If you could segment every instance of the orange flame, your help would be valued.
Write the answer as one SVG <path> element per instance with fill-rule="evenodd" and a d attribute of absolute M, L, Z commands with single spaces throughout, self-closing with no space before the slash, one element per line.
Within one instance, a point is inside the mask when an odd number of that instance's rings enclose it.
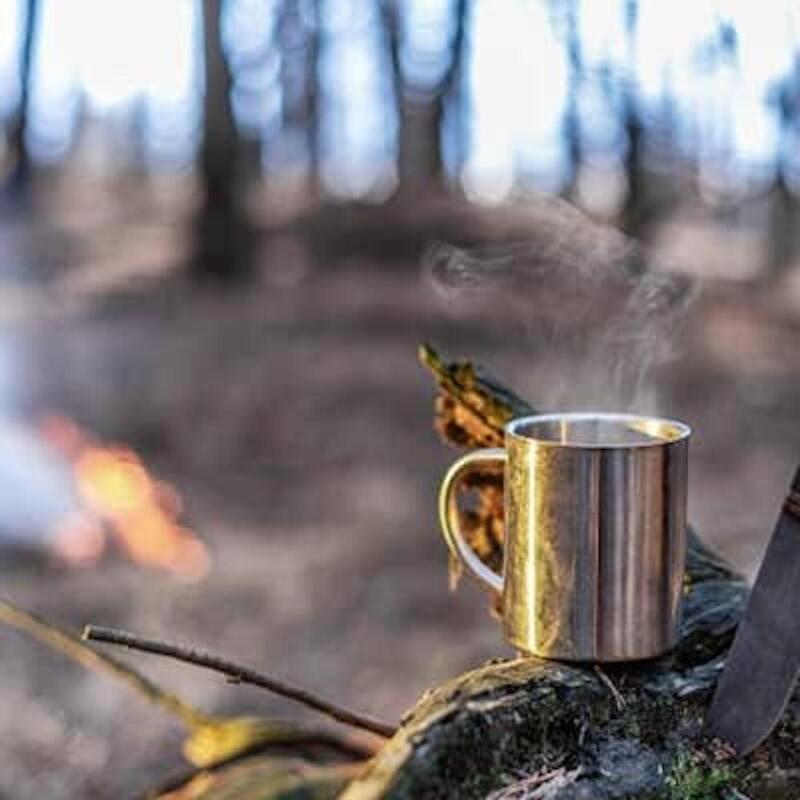
<path fill-rule="evenodd" d="M 130 558 L 140 564 L 157 567 L 190 577 L 199 577 L 207 571 L 209 564 L 208 552 L 195 533 L 177 522 L 182 510 L 181 498 L 172 486 L 152 478 L 138 455 L 131 448 L 100 444 L 71 420 L 52 415 L 43 421 L 41 429 L 45 438 L 72 463 L 76 492 L 82 506 L 79 512 L 59 521 L 56 527 L 54 545 L 56 552 L 70 562 L 83 564 L 96 562 L 104 552 L 107 536 L 112 535 Z"/>

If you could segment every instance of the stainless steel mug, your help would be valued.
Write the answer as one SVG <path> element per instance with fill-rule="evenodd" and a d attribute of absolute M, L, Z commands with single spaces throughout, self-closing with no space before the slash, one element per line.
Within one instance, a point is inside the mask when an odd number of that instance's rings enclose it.
<path fill-rule="evenodd" d="M 502 595 L 504 633 L 511 644 L 524 653 L 563 660 L 607 662 L 650 658 L 666 652 L 676 643 L 686 546 L 687 469 L 690 428 L 681 422 L 626 414 L 577 413 L 543 415 L 515 419 L 505 427 L 505 447 L 472 451 L 454 464 L 445 477 L 440 492 L 439 509 L 442 532 L 451 551 L 472 574 Z M 504 465 L 505 503 L 504 563 L 502 576 L 489 569 L 470 548 L 460 531 L 456 487 L 466 473 L 498 462 Z"/>

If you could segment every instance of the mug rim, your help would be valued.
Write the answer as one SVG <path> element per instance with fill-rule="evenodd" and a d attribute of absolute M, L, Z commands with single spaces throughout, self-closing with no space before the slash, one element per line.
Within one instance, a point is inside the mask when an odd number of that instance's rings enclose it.
<path fill-rule="evenodd" d="M 693 431 L 689 425 L 681 421 L 669 418 L 625 412 L 583 412 L 559 412 L 521 416 L 510 420 L 504 427 L 505 434 L 518 440 L 543 446 L 584 450 L 623 450 L 662 447 L 685 441 L 692 435 Z M 559 421 L 561 420 L 571 422 L 586 420 L 598 420 L 618 422 L 639 423 L 650 426 L 673 429 L 674 435 L 667 437 L 652 436 L 653 440 L 622 443 L 607 442 L 601 443 L 562 442 L 549 438 L 541 438 L 519 432 L 519 428 L 530 423 Z"/>

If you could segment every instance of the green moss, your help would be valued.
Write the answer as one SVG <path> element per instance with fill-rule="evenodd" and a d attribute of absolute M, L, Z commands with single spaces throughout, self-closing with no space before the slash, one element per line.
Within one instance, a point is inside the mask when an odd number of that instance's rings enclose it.
<path fill-rule="evenodd" d="M 723 790 L 731 787 L 734 779 L 734 775 L 731 769 L 725 766 L 710 766 L 700 763 L 690 755 L 686 753 L 682 753 L 677 756 L 666 779 L 667 793 L 667 800 L 724 800 Z"/>

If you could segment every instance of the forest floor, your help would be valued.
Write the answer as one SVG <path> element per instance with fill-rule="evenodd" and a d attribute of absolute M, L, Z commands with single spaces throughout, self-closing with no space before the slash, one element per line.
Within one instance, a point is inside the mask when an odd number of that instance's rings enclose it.
<path fill-rule="evenodd" d="M 8 423 L 24 425 L 47 409 L 68 415 L 106 439 L 134 446 L 155 474 L 171 482 L 183 494 L 186 521 L 208 542 L 214 564 L 208 576 L 194 584 L 111 557 L 91 569 L 67 568 L 44 558 L 16 558 L 10 546 L 0 552 L 0 593 L 64 626 L 103 623 L 207 647 L 392 721 L 428 687 L 494 656 L 508 654 L 479 590 L 467 583 L 455 597 L 447 590 L 446 557 L 433 513 L 438 482 L 452 456 L 431 432 L 433 386 L 416 361 L 417 343 L 430 340 L 446 354 L 473 357 L 540 406 L 553 404 L 555 375 L 567 388 L 588 365 L 578 346 L 595 335 L 577 320 L 568 335 L 576 348 L 551 347 L 529 323 L 555 307 L 534 295 L 506 303 L 496 293 L 468 301 L 433 289 L 416 258 L 381 264 L 356 254 L 330 263 L 287 237 L 262 248 L 256 282 L 231 291 L 189 285 L 175 271 L 187 248 L 173 219 L 166 225 L 158 205 L 135 199 L 113 218 L 101 199 L 87 191 L 48 211 L 48 222 L 6 221 L 0 229 L 1 407 Z M 674 359 L 660 368 L 640 399 L 643 408 L 688 421 L 693 427 L 690 516 L 703 536 L 752 576 L 798 453 L 800 276 L 797 270 L 775 283 L 711 280 L 681 320 Z M 84 671 L 14 632 L 0 630 L 0 799 L 129 798 L 181 768 L 177 723 L 109 679 Z M 302 708 L 163 660 L 123 656 L 207 710 L 309 718 Z M 584 407 L 594 398 L 567 394 L 558 403 Z M 40 504 L 34 478 L 19 503 Z"/>

